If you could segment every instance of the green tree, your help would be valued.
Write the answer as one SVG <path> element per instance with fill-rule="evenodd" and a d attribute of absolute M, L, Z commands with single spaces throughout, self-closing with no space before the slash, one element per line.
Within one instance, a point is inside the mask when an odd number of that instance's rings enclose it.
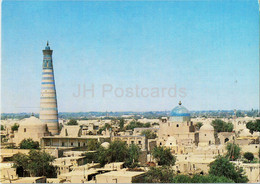
<path fill-rule="evenodd" d="M 20 125 L 15 123 L 11 128 L 12 131 L 17 131 L 19 127 L 19 126 Z"/>
<path fill-rule="evenodd" d="M 29 160 L 29 156 L 25 154 L 19 153 L 18 153 L 14 155 L 13 156 L 12 158 L 14 163 L 13 167 L 17 168 L 16 169 L 20 167 L 24 170 L 23 176 L 28 169 Z"/>
<path fill-rule="evenodd" d="M 101 134 L 103 132 L 101 131 L 106 131 L 106 130 L 111 128 L 111 125 L 107 123 L 105 123 L 105 125 L 98 130 L 98 134 Z"/>
<path fill-rule="evenodd" d="M 98 161 L 97 152 L 87 152 L 83 154 L 85 157 L 84 164 L 88 163 L 92 163 L 92 162 L 96 163 L 100 162 Z"/>
<path fill-rule="evenodd" d="M 195 124 L 196 129 L 199 130 L 203 125 L 203 123 L 201 122 L 199 122 Z"/>
<path fill-rule="evenodd" d="M 234 183 L 234 181 L 230 179 L 223 176 L 206 175 L 195 175 L 191 176 L 183 175 L 178 175 L 174 177 L 173 182 L 176 183 Z"/>
<path fill-rule="evenodd" d="M 88 152 L 84 154 L 86 157 L 86 163 L 90 163 L 93 161 L 96 163 L 100 163 L 101 167 L 108 163 L 115 162 L 125 162 L 126 166 L 129 167 L 133 168 L 137 166 L 138 166 L 138 161 L 140 153 L 140 148 L 136 145 L 132 144 L 128 148 L 125 142 L 116 140 L 116 141 L 111 142 L 108 148 L 107 149 L 103 148 L 105 147 L 99 146 L 96 152 Z"/>
<path fill-rule="evenodd" d="M 108 163 L 113 162 L 121 162 L 125 161 L 128 156 L 128 149 L 126 143 L 122 141 L 117 140 L 112 142 L 111 142 L 107 150 L 107 154 L 106 155 Z"/>
<path fill-rule="evenodd" d="M 19 145 L 20 149 L 39 149 L 39 142 L 38 141 L 34 141 L 30 138 L 28 139 L 23 139 L 20 143 Z"/>
<path fill-rule="evenodd" d="M 87 152 L 83 155 L 86 156 L 85 161 L 85 163 L 93 163 L 91 162 L 97 163 L 101 163 L 99 164 L 103 167 L 107 162 L 108 164 L 107 156 L 106 158 L 107 154 L 107 150 L 104 147 L 100 146 L 96 151 L 92 152 Z"/>
<path fill-rule="evenodd" d="M 254 156 L 253 153 L 249 152 L 245 152 L 243 156 L 245 157 L 243 158 L 245 158 L 250 162 L 254 160 Z"/>
<path fill-rule="evenodd" d="M 230 179 L 223 176 L 206 175 L 194 175 L 191 179 L 191 183 L 234 183 L 234 181 Z"/>
<path fill-rule="evenodd" d="M 236 183 L 245 183 L 249 180 L 248 179 L 243 170 L 241 167 L 237 167 L 226 158 L 221 156 L 218 156 L 214 162 L 210 163 L 210 168 L 209 173 L 210 175 L 219 176 L 223 176 L 232 180 Z"/>
<path fill-rule="evenodd" d="M 73 119 L 70 119 L 68 123 L 66 124 L 69 125 L 78 125 L 78 124 L 77 120 Z"/>
<path fill-rule="evenodd" d="M 124 128 L 125 120 L 122 118 L 121 117 L 119 121 L 119 125 L 121 132 Z"/>
<path fill-rule="evenodd" d="M 175 164 L 176 160 L 175 156 L 172 155 L 169 148 L 158 146 L 160 147 L 155 147 L 152 151 L 152 155 L 156 160 L 158 163 L 158 165 L 164 165 L 173 166 Z"/>
<path fill-rule="evenodd" d="M 232 132 L 233 130 L 233 124 L 231 123 L 227 123 L 219 119 L 216 119 L 211 122 L 213 123 L 211 123 L 214 128 L 216 132 Z"/>
<path fill-rule="evenodd" d="M 126 163 L 125 163 L 127 167 L 132 168 L 136 168 L 134 167 L 138 166 L 138 162 L 140 154 L 141 154 L 141 150 L 140 149 L 137 145 L 133 144 L 131 144 L 128 149 L 128 156 L 126 160 Z"/>
<path fill-rule="evenodd" d="M 62 131 L 63 125 L 63 124 L 59 123 L 58 129 L 60 133 L 61 129 Z"/>
<path fill-rule="evenodd" d="M 155 139 L 157 136 L 155 133 L 150 130 L 143 130 L 141 133 L 141 135 L 143 135 L 148 139 Z"/>
<path fill-rule="evenodd" d="M 130 122 L 126 127 L 127 130 L 134 130 L 134 128 L 140 128 L 145 127 L 146 128 L 151 127 L 151 125 L 148 121 L 148 123 L 144 123 L 144 124 L 140 122 L 136 121 L 135 122 L 134 120 Z"/>
<path fill-rule="evenodd" d="M 5 130 L 5 129 L 3 125 L 1 125 L 1 130 Z"/>
<path fill-rule="evenodd" d="M 96 150 L 100 147 L 101 143 L 100 142 L 99 143 L 97 139 L 92 139 L 88 141 L 86 145 L 88 151 L 92 151 Z"/>
<path fill-rule="evenodd" d="M 191 178 L 189 176 L 185 175 L 178 175 L 174 177 L 173 182 L 174 183 L 191 183 Z"/>
<path fill-rule="evenodd" d="M 147 128 L 151 127 L 151 123 L 149 122 L 146 123 L 145 124 L 144 122 L 143 127 Z"/>
<path fill-rule="evenodd" d="M 108 153 L 108 150 L 106 149 L 102 146 L 100 146 L 97 151 L 96 156 L 95 154 L 95 159 L 96 161 L 94 162 L 100 163 L 101 166 L 103 166 L 107 163 L 109 162 L 107 157 Z"/>
<path fill-rule="evenodd" d="M 238 159 L 241 155 L 241 147 L 240 149 L 239 145 L 231 143 L 228 143 L 226 147 L 227 150 L 226 157 L 230 160 L 234 161 Z"/>
<path fill-rule="evenodd" d="M 259 147 L 258 156 L 260 160 L 260 149 Z"/>
<path fill-rule="evenodd" d="M 150 167 L 149 171 L 145 173 L 146 174 L 142 177 L 134 180 L 133 183 L 171 183 L 173 182 L 174 172 L 171 167 L 167 166 L 162 166 L 164 167 Z"/>
<path fill-rule="evenodd" d="M 253 134 L 253 132 L 260 132 L 260 120 L 259 119 L 255 121 L 251 121 L 246 124 L 247 129 L 249 129 L 250 133 Z"/>
<path fill-rule="evenodd" d="M 28 155 L 20 153 L 16 154 L 13 156 L 14 166 L 15 168 L 22 167 L 24 170 L 29 172 L 31 176 L 35 177 L 40 176 L 44 176 L 52 178 L 52 177 L 56 177 L 56 171 L 54 167 L 51 163 L 53 162 L 55 158 L 47 153 L 36 150 L 31 150 Z"/>

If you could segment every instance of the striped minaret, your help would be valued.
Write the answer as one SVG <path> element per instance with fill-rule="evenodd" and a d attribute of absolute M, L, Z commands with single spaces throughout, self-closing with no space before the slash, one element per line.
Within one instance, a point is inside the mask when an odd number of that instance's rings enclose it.
<path fill-rule="evenodd" d="M 52 53 L 53 52 L 50 48 L 48 43 L 47 41 L 47 45 L 43 51 L 43 63 L 42 67 L 43 67 L 42 73 L 41 94 L 40 109 L 41 107 L 40 114 L 40 118 L 42 121 L 47 123 L 48 129 L 52 134 L 53 135 L 57 135 L 58 133 L 58 113 L 57 102 L 55 85 L 53 68 Z"/>

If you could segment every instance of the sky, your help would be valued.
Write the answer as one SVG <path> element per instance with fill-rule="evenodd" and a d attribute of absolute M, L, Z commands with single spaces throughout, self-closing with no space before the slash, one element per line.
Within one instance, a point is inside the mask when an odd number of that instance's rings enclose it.
<path fill-rule="evenodd" d="M 59 112 L 117 111 L 159 111 L 170 110 L 176 106 L 180 100 L 188 110 L 208 110 L 259 109 L 259 9 L 257 0 L 225 1 L 216 1 L 127 1 L 73 1 L 2 1 L 2 8 L 1 37 L 2 41 L 1 54 L 1 112 L 7 113 L 28 112 L 38 113 L 40 109 L 40 99 L 43 50 L 48 40 L 53 51 L 53 62 Z"/>

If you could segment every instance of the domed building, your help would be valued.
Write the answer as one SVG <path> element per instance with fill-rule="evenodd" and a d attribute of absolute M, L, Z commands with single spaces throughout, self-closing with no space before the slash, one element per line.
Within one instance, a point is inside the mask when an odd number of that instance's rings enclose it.
<path fill-rule="evenodd" d="M 199 133 L 199 142 L 198 146 L 208 146 L 214 144 L 215 144 L 214 129 L 214 127 L 209 124 L 205 124 L 200 128 Z"/>
<path fill-rule="evenodd" d="M 157 144 L 162 146 L 166 146 L 166 143 L 169 137 L 174 137 L 176 140 L 176 145 L 191 145 L 194 143 L 195 139 L 195 128 L 193 124 L 190 120 L 190 113 L 184 106 L 183 107 L 181 102 L 179 102 L 179 105 L 174 108 L 171 112 L 169 118 L 163 118 L 160 122 L 160 128 L 158 134 L 158 139 Z M 174 151 L 178 153 L 178 150 Z"/>
<path fill-rule="evenodd" d="M 40 142 L 41 137 L 50 135 L 50 133 L 48 130 L 47 124 L 43 122 L 39 119 L 32 115 L 31 117 L 23 119 L 19 124 L 19 126 L 18 131 L 15 131 L 14 134 L 14 143 L 18 146 L 20 142 L 24 139 L 26 139 L 31 138 L 32 140 Z"/>
<path fill-rule="evenodd" d="M 169 121 L 178 122 L 190 121 L 190 113 L 184 106 L 183 107 L 181 102 L 180 101 L 178 106 L 177 106 L 171 111 Z"/>

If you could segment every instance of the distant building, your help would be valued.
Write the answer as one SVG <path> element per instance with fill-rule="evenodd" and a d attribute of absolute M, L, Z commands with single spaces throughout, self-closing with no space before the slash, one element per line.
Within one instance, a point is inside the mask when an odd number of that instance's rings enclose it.
<path fill-rule="evenodd" d="M 148 148 L 147 140 L 145 136 L 139 136 L 127 135 L 123 135 L 121 136 L 113 136 L 111 137 L 111 141 L 119 140 L 125 142 L 129 147 L 131 144 L 135 144 L 139 146 L 142 151 L 147 150 Z"/>
<path fill-rule="evenodd" d="M 141 172 L 125 171 L 112 171 L 107 173 L 101 174 L 96 176 L 96 182 L 99 183 L 131 183 L 135 182 L 132 180 L 135 180 L 141 177 L 145 174 L 145 172 Z"/>

